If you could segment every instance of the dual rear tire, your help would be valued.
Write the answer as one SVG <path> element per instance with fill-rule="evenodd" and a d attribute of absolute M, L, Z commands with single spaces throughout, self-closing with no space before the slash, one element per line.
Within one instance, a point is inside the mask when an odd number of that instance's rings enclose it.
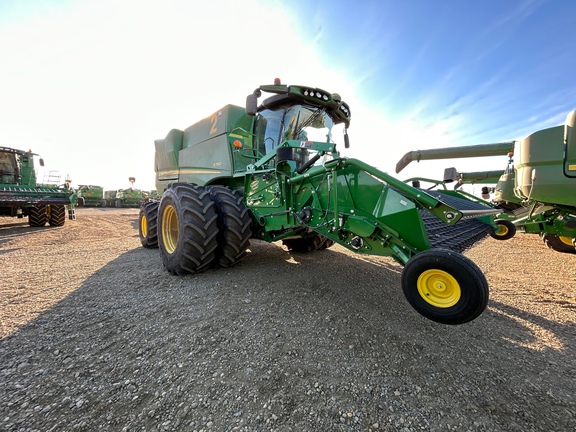
<path fill-rule="evenodd" d="M 237 263 L 245 256 L 251 234 L 250 224 L 251 220 L 248 210 L 244 205 L 242 196 L 223 186 L 200 186 L 187 183 L 173 183 L 166 188 L 159 203 L 149 203 L 140 210 L 140 239 L 143 246 L 159 248 L 164 267 L 172 274 L 180 274 L 198 273 L 215 266 L 229 267 Z"/>

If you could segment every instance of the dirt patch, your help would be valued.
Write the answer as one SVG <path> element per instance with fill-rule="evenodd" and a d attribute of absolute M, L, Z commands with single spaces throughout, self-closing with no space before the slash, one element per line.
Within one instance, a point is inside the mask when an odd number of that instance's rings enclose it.
<path fill-rule="evenodd" d="M 138 238 L 137 209 L 78 209 L 76 221 L 69 221 L 61 228 L 31 228 L 21 221 L 4 218 L 0 227 L 1 288 L 0 293 L 0 431 L 58 430 L 321 431 L 564 431 L 576 429 L 576 256 L 550 251 L 537 236 L 521 234 L 506 242 L 488 238 L 466 253 L 485 273 L 492 291 L 489 307 L 476 321 L 460 326 L 446 326 L 429 321 L 416 313 L 403 298 L 400 285 L 401 267 L 389 258 L 357 256 L 338 246 L 317 253 L 291 255 L 281 245 L 252 241 L 248 256 L 234 268 L 211 270 L 195 276 L 171 276 L 163 269 L 157 249 L 142 249 Z"/>

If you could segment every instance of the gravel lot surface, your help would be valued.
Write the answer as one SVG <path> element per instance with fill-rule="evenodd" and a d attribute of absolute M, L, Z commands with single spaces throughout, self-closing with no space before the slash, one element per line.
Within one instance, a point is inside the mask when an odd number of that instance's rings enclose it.
<path fill-rule="evenodd" d="M 21 219 L 0 219 L 0 335 L 0 431 L 230 431 L 571 431 L 576 429 L 576 256 L 550 251 L 536 235 L 519 234 L 507 242 L 487 238 L 466 253 L 485 273 L 491 288 L 489 307 L 477 320 L 461 326 L 440 325 L 418 315 L 403 298 L 400 282 L 401 267 L 388 258 L 356 256 L 338 246 L 317 253 L 291 255 L 281 245 L 252 241 L 248 256 L 234 268 L 211 270 L 195 276 L 171 276 L 162 267 L 158 250 L 141 248 L 138 236 L 138 209 L 77 209 L 77 219 L 59 228 L 30 228 Z"/>

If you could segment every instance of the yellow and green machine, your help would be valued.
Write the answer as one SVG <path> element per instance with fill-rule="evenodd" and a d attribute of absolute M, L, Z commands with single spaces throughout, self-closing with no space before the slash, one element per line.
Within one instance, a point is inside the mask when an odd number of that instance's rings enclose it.
<path fill-rule="evenodd" d="M 42 184 L 38 181 L 37 167 L 45 165 L 43 159 L 33 152 L 4 147 L 0 147 L 0 216 L 22 218 L 27 217 L 30 227 L 42 227 L 47 225 L 55 227 L 65 225 L 67 211 L 69 219 L 75 219 L 74 206 L 76 202 L 76 194 L 67 181 L 63 185 L 51 184 Z"/>
<path fill-rule="evenodd" d="M 165 138 L 154 141 L 156 185 L 160 198 L 150 200 L 140 208 L 140 241 L 145 248 L 159 248 L 164 267 L 172 274 L 198 273 L 211 268 L 232 266 L 245 256 L 250 239 L 282 243 L 293 253 L 306 253 L 326 249 L 336 243 L 358 254 L 391 257 L 403 266 L 402 288 L 407 301 L 423 316 L 444 324 L 462 324 L 475 319 L 486 309 L 489 295 L 488 283 L 481 270 L 462 252 L 495 230 L 494 215 L 499 211 L 476 200 L 439 193 L 432 194 L 401 181 L 360 160 L 342 157 L 336 147 L 350 145 L 348 130 L 351 119 L 351 109 L 338 94 L 309 86 L 284 85 L 277 79 L 273 85 L 262 85 L 246 98 L 246 107 L 227 105 L 184 130 L 172 129 Z M 257 102 L 264 92 L 270 96 Z"/>
<path fill-rule="evenodd" d="M 509 158 L 503 171 L 489 171 L 470 173 L 458 173 L 455 168 L 446 169 L 442 183 L 455 181 L 456 188 L 465 183 L 494 183 L 494 200 L 486 203 L 500 210 L 495 222 L 499 228 L 491 235 L 497 239 L 505 240 L 513 237 L 518 229 L 526 233 L 539 235 L 547 246 L 555 251 L 576 254 L 576 132 L 575 128 L 576 110 L 568 114 L 564 124 L 537 131 L 520 140 L 493 144 L 484 144 L 412 151 L 405 154 L 396 167 L 397 174 L 413 161 L 436 159 L 463 158 L 505 155 Z M 420 181 L 417 177 L 406 181 Z"/>

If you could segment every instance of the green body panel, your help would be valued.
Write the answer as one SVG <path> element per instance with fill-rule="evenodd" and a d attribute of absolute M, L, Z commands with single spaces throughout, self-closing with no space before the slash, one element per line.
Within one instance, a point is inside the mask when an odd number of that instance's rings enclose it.
<path fill-rule="evenodd" d="M 576 206 L 576 178 L 564 176 L 564 126 L 558 126 L 536 132 L 516 143 L 515 154 L 515 167 L 516 175 L 515 194 L 523 199 L 569 206 Z"/>
<path fill-rule="evenodd" d="M 229 179 L 239 172 L 244 172 L 247 166 L 259 158 L 252 147 L 252 135 L 245 132 L 253 129 L 254 118 L 246 115 L 244 108 L 232 105 L 227 105 L 210 116 L 194 124 L 183 131 L 175 129 L 171 130 L 164 140 L 155 140 L 156 187 L 160 194 L 170 182 L 180 181 L 204 185 L 212 183 L 227 183 Z"/>
<path fill-rule="evenodd" d="M 30 209 L 37 205 L 67 205 L 71 211 L 73 205 L 76 201 L 76 193 L 66 185 L 40 185 L 37 181 L 35 158 L 42 165 L 42 160 L 34 153 L 0 146 L 0 216 L 17 217 L 29 216 Z"/>

